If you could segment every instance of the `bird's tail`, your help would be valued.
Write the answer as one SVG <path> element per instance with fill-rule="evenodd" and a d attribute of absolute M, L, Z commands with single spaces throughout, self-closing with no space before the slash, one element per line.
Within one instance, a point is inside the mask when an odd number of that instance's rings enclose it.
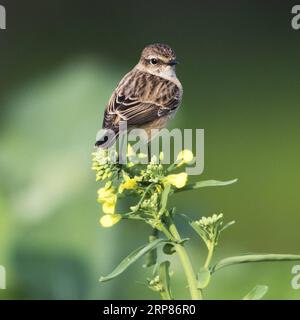
<path fill-rule="evenodd" d="M 110 129 L 104 129 L 106 128 L 102 129 L 98 132 L 96 139 L 95 147 L 104 149 L 109 148 L 114 144 L 118 137 L 119 133 L 119 132 L 116 127 L 116 129 L 114 130 Z"/>

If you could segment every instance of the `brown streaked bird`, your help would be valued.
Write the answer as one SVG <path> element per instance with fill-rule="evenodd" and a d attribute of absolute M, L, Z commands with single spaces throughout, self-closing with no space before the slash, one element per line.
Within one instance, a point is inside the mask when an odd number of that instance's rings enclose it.
<path fill-rule="evenodd" d="M 149 141 L 151 138 L 151 129 L 160 129 L 164 128 L 170 118 L 174 115 L 181 103 L 183 92 L 182 86 L 176 75 L 175 68 L 177 63 L 175 53 L 167 44 L 153 44 L 144 48 L 138 63 L 129 73 L 125 75 L 113 93 L 106 107 L 103 123 L 103 129 L 111 129 L 117 138 L 119 131 L 120 121 L 126 121 L 128 129 L 139 128 L 146 130 Z M 114 141 L 106 136 L 96 142 L 95 146 L 103 148 L 109 147 Z"/>

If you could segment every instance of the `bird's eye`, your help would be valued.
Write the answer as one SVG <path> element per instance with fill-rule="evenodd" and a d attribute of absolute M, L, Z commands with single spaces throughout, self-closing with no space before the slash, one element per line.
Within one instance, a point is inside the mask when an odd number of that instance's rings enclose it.
<path fill-rule="evenodd" d="M 151 60 L 150 58 L 150 62 L 153 66 L 154 65 L 158 63 L 158 60 L 154 58 L 152 58 Z"/>

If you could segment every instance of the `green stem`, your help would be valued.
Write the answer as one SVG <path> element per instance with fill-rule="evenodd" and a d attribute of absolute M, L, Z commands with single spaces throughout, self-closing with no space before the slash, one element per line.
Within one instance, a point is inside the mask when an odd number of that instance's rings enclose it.
<path fill-rule="evenodd" d="M 183 245 L 181 244 L 175 244 L 174 246 L 177 252 L 185 273 L 187 280 L 192 300 L 202 300 L 202 294 L 200 290 L 198 289 L 197 284 L 197 280 L 191 263 L 188 255 Z M 182 241 L 182 240 L 174 223 L 170 217 L 169 218 L 169 230 L 171 234 L 178 242 Z"/>
<path fill-rule="evenodd" d="M 172 300 L 172 298 L 165 292 L 161 292 L 160 295 L 161 295 L 161 299 L 164 300 Z"/>
<path fill-rule="evenodd" d="M 210 266 L 214 251 L 214 247 L 215 247 L 213 243 L 208 250 L 208 254 L 204 265 L 205 268 L 209 268 L 209 266 Z"/>
<path fill-rule="evenodd" d="M 172 164 L 167 168 L 167 172 L 171 172 L 172 171 L 176 168 L 176 164 L 174 163 Z"/>
<path fill-rule="evenodd" d="M 137 205 L 136 206 L 135 210 L 134 210 L 130 213 L 134 213 L 138 212 L 147 194 L 152 187 L 153 185 L 153 183 L 151 183 L 146 189 Z"/>
<path fill-rule="evenodd" d="M 162 231 L 170 240 L 174 241 L 176 240 L 172 234 L 170 232 L 164 225 L 163 223 L 161 226 L 160 225 Z"/>

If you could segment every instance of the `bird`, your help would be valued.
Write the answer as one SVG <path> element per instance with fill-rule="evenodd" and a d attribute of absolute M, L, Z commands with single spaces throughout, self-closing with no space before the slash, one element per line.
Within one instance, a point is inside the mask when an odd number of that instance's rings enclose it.
<path fill-rule="evenodd" d="M 108 148 L 113 144 L 119 135 L 120 129 L 120 122 L 126 121 L 127 127 L 129 131 L 134 128 L 144 129 L 147 135 L 148 143 L 153 137 L 150 130 L 155 129 L 162 130 L 168 122 L 175 114 L 181 104 L 183 93 L 183 88 L 179 80 L 176 75 L 176 66 L 178 63 L 175 52 L 168 44 L 156 43 L 147 46 L 143 49 L 139 60 L 136 66 L 124 76 L 112 94 L 105 108 L 102 128 L 104 133 L 109 132 L 113 134 L 103 134 L 95 143 L 95 148 Z"/>

